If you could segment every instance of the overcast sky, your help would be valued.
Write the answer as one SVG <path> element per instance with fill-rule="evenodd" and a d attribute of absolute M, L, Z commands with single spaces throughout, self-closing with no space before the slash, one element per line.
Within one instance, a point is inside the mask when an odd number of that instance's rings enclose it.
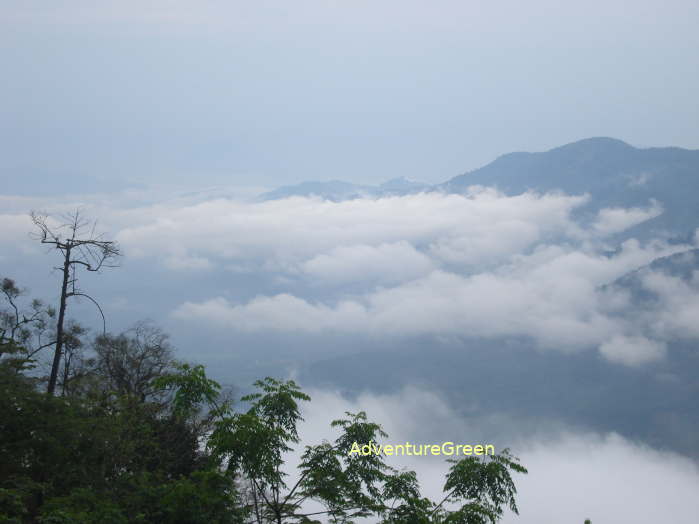
<path fill-rule="evenodd" d="M 544 150 L 588 136 L 614 136 L 637 146 L 699 147 L 698 71 L 697 66 L 699 3 L 690 0 L 561 2 L 557 1 L 291 1 L 52 1 L 21 0 L 0 3 L 0 176 L 12 193 L 95 190 L 131 183 L 186 183 L 217 184 L 271 186 L 311 179 L 340 179 L 372 183 L 398 176 L 437 182 L 489 162 L 498 155 L 516 150 Z M 97 177 L 99 183 L 82 183 L 83 176 Z"/>
<path fill-rule="evenodd" d="M 56 256 L 30 237 L 29 209 L 47 211 L 56 227 L 62 213 L 80 209 L 125 250 L 121 268 L 81 277 L 80 284 L 101 302 L 112 332 L 149 317 L 171 334 L 180 358 L 205 363 L 214 378 L 243 388 L 262 375 L 283 373 L 309 381 L 318 410 L 308 411 L 304 438 L 317 442 L 335 413 L 366 408 L 398 440 L 433 441 L 490 438 L 512 445 L 532 473 L 520 483 L 522 518 L 505 522 L 691 522 L 697 512 L 697 367 L 699 300 L 699 229 L 671 243 L 665 236 L 637 240 L 630 231 L 668 210 L 655 199 L 637 207 L 598 207 L 590 215 L 578 214 L 594 197 L 561 193 L 507 195 L 492 188 L 472 187 L 460 194 L 429 193 L 334 202 L 310 196 L 264 201 L 249 198 L 266 188 L 309 180 L 338 180 L 374 184 L 399 176 L 439 183 L 511 151 L 540 151 L 591 136 L 613 136 L 636 146 L 676 146 L 699 150 L 699 68 L 699 1 L 433 1 L 104 1 L 1 1 L 0 7 L 0 277 L 13 277 L 34 296 L 57 301 Z M 403 464 L 417 469 L 431 497 L 443 473 L 443 463 Z M 102 329 L 93 305 L 75 302 L 69 314 L 94 329 Z M 664 256 L 665 265 L 648 266 Z"/>

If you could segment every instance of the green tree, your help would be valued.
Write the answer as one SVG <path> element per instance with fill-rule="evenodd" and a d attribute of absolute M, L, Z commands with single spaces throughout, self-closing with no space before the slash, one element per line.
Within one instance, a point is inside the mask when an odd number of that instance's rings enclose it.
<path fill-rule="evenodd" d="M 240 399 L 250 404 L 248 411 L 234 414 L 229 405 L 217 403 L 218 384 L 206 377 L 203 368 L 185 367 L 178 375 L 162 378 L 159 385 L 175 389 L 176 404 L 186 411 L 201 402 L 208 402 L 216 418 L 207 446 L 215 460 L 238 480 L 246 496 L 245 510 L 252 523 L 309 523 L 320 517 L 334 523 L 349 523 L 360 517 L 378 516 L 383 523 L 419 524 L 424 523 L 477 524 L 496 523 L 507 506 L 517 514 L 516 491 L 510 472 L 527 473 L 526 469 L 506 449 L 500 455 L 452 460 L 444 487 L 445 496 L 438 504 L 421 496 L 415 472 L 400 472 L 386 464 L 383 455 L 349 453 L 356 444 L 378 443 L 387 436 L 379 424 L 369 421 L 365 413 L 347 413 L 345 418 L 335 420 L 330 424 L 341 433 L 334 441 L 305 447 L 294 483 L 287 482 L 289 475 L 284 466 L 284 458 L 299 441 L 297 426 L 302 420 L 299 403 L 311 400 L 293 381 L 282 381 L 268 377 L 255 383 L 259 391 Z M 310 500 L 322 504 L 325 510 L 309 512 L 305 509 Z"/>
<path fill-rule="evenodd" d="M 50 327 L 55 315 L 55 310 L 38 299 L 32 299 L 28 305 L 23 304 L 23 296 L 27 293 L 25 289 L 19 288 L 13 279 L 5 277 L 0 282 L 0 295 L 3 304 L 0 308 L 0 361 L 5 359 L 5 365 L 13 365 L 19 368 L 30 366 L 35 362 L 35 356 L 42 350 L 55 344 L 55 334 Z"/>
<path fill-rule="evenodd" d="M 184 410 L 177 395 L 158 394 L 158 386 L 148 385 L 153 394 L 146 399 L 127 388 L 115 390 L 89 387 L 76 388 L 70 395 L 52 396 L 38 391 L 36 379 L 2 359 L 0 363 L 0 522 L 105 523 L 153 522 L 172 523 L 240 523 L 242 510 L 235 484 L 206 453 L 201 444 L 208 430 L 206 414 L 201 414 L 197 404 Z M 91 379 L 96 383 L 108 383 L 105 367 L 93 365 Z M 120 359 L 125 366 L 148 367 L 141 359 Z M 186 387 L 186 373 L 179 372 L 178 384 Z M 161 374 L 159 366 L 149 380 L 154 383 Z M 141 376 L 128 369 L 123 369 L 127 376 Z"/>

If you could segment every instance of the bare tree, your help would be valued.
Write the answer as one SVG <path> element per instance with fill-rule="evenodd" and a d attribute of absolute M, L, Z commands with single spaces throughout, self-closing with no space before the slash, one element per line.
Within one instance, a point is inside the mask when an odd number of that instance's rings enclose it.
<path fill-rule="evenodd" d="M 37 237 L 42 243 L 51 245 L 61 253 L 63 265 L 55 268 L 62 272 L 62 283 L 56 329 L 55 349 L 47 391 L 49 395 L 54 395 L 65 339 L 64 327 L 67 302 L 68 298 L 82 296 L 93 302 L 97 307 L 102 317 L 104 330 L 106 330 L 105 317 L 97 301 L 77 287 L 77 269 L 82 268 L 88 271 L 97 272 L 106 267 L 116 267 L 115 262 L 121 254 L 117 243 L 105 240 L 95 232 L 97 222 L 88 220 L 81 216 L 80 211 L 76 211 L 63 217 L 63 222 L 56 225 L 52 224 L 46 214 L 31 213 L 32 221 L 38 229 Z"/>
<path fill-rule="evenodd" d="M 148 321 L 140 321 L 131 329 L 117 336 L 106 334 L 96 337 L 93 346 L 96 357 L 96 369 L 102 380 L 103 387 L 118 394 L 131 396 L 143 401 L 156 394 L 151 381 L 164 374 L 174 372 L 175 361 L 173 357 L 173 351 L 168 339 L 168 335 Z"/>

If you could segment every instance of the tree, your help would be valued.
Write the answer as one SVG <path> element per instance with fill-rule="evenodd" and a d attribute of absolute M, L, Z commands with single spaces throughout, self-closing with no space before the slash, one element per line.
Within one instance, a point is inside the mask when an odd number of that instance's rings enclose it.
<path fill-rule="evenodd" d="M 96 222 L 91 222 L 83 218 L 78 210 L 64 217 L 64 223 L 52 224 L 47 215 L 32 212 L 31 217 L 34 224 L 38 229 L 38 238 L 42 243 L 51 245 L 62 254 L 62 266 L 55 268 L 63 274 L 56 327 L 55 350 L 47 390 L 49 395 L 54 395 L 65 339 L 65 319 L 67 300 L 72 297 L 82 296 L 93 302 L 97 307 L 102 317 L 104 330 L 105 320 L 101 307 L 92 297 L 80 290 L 77 284 L 77 269 L 81 267 L 88 271 L 97 272 L 104 267 L 115 267 L 114 262 L 120 255 L 119 247 L 115 242 L 103 240 L 101 235 L 95 234 Z"/>
<path fill-rule="evenodd" d="M 49 332 L 49 323 L 55 316 L 55 310 L 38 299 L 33 299 L 28 307 L 23 307 L 19 299 L 26 294 L 26 290 L 19 288 L 13 279 L 4 277 L 0 284 L 0 293 L 8 307 L 0 310 L 0 357 L 3 357 L 3 349 L 12 346 L 25 348 L 27 360 L 46 347 L 52 346 L 56 342 Z"/>
<path fill-rule="evenodd" d="M 350 524 L 358 518 L 377 517 L 379 524 L 495 524 L 507 506 L 517 514 L 512 472 L 527 472 L 506 449 L 498 455 L 451 460 L 440 503 L 421 496 L 415 472 L 392 469 L 380 453 L 356 454 L 353 449 L 388 437 L 379 424 L 369 420 L 364 412 L 346 414 L 330 424 L 340 433 L 334 441 L 306 446 L 292 483 L 285 457 L 300 441 L 297 424 L 302 421 L 300 403 L 311 400 L 294 382 L 269 378 L 255 382 L 258 391 L 240 399 L 249 405 L 245 411 L 235 411 L 217 382 L 207 377 L 203 366 L 173 361 L 166 334 L 146 322 L 121 335 L 100 335 L 94 344 L 95 356 L 82 361 L 80 332 L 67 323 L 64 334 L 65 360 L 62 377 L 63 395 L 41 394 L 25 366 L 12 364 L 12 358 L 0 358 L 0 522 L 97 523 L 161 522 L 165 524 L 318 524 L 321 517 L 325 522 Z M 10 354 L 29 354 L 19 342 L 31 340 L 32 329 L 42 332 L 41 309 L 35 300 L 28 311 L 17 300 L 23 292 L 10 279 L 4 279 L 2 290 L 10 307 L 0 312 L 0 350 Z M 323 511 L 309 509 L 309 501 L 323 506 Z"/>
<path fill-rule="evenodd" d="M 149 322 L 141 321 L 129 330 L 116 336 L 107 333 L 97 336 L 93 344 L 95 355 L 94 365 L 101 380 L 102 387 L 121 395 L 129 395 L 143 400 L 156 394 L 152 383 L 156 378 L 175 371 L 175 362 L 167 334 Z"/>
<path fill-rule="evenodd" d="M 63 335 L 63 345 L 62 354 L 63 366 L 57 379 L 57 384 L 61 389 L 61 395 L 74 394 L 80 380 L 90 373 L 89 364 L 92 359 L 85 357 L 85 345 L 84 338 L 89 331 L 75 321 L 69 320 L 64 328 Z"/>
<path fill-rule="evenodd" d="M 438 504 L 421 496 L 415 472 L 396 471 L 385 463 L 381 453 L 357 454 L 350 453 L 354 446 L 380 442 L 386 435 L 381 426 L 368 420 L 365 413 L 347 413 L 345 418 L 334 420 L 331 425 L 341 431 L 336 440 L 306 447 L 293 485 L 286 484 L 288 474 L 284 469 L 284 457 L 299 440 L 297 424 L 302 420 L 298 402 L 311 400 L 292 380 L 284 382 L 269 377 L 255 383 L 259 391 L 240 399 L 251 404 L 247 412 L 235 413 L 227 406 L 217 402 L 218 383 L 206 378 L 202 367 L 184 367 L 177 374 L 159 379 L 159 386 L 175 389 L 175 402 L 184 412 L 203 402 L 208 402 L 217 418 L 206 447 L 226 471 L 246 487 L 247 500 L 244 507 L 251 523 L 311 523 L 321 514 L 334 523 L 350 523 L 361 517 L 378 516 L 383 524 L 493 524 L 502 516 L 505 506 L 517 514 L 516 491 L 510 472 L 527 473 L 526 469 L 506 449 L 497 455 L 484 457 L 474 456 L 452 461 L 444 487 L 445 496 Z M 309 500 L 322 504 L 326 510 L 309 512 L 305 508 Z M 446 509 L 444 504 L 449 504 L 457 509 Z"/>
<path fill-rule="evenodd" d="M 99 375 L 108 368 L 92 364 L 86 387 L 77 387 L 69 394 L 52 396 L 38 390 L 34 379 L 10 366 L 0 365 L 0 522 L 104 523 L 159 522 L 166 524 L 242 524 L 240 502 L 234 483 L 207 454 L 201 445 L 210 427 L 202 423 L 198 404 L 207 400 L 203 396 L 197 403 L 186 407 L 177 395 L 158 394 L 157 386 L 150 386 L 153 394 L 142 400 L 129 389 L 111 390 L 105 395 L 92 385 L 109 383 L 110 377 Z M 151 326 L 144 341 L 164 340 L 165 335 Z M 143 366 L 143 361 L 124 359 L 124 365 Z M 160 367 L 155 366 L 151 383 L 161 377 Z M 174 371 L 174 367 L 164 367 L 163 372 Z M 131 370 L 127 370 L 126 376 L 134 376 Z"/>

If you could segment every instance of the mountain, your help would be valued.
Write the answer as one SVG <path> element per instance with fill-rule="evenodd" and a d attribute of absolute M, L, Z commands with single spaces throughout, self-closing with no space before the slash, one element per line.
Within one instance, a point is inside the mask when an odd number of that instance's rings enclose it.
<path fill-rule="evenodd" d="M 383 195 L 398 195 L 414 193 L 431 189 L 432 186 L 424 183 L 410 180 L 404 177 L 398 177 L 383 183 L 377 188 L 379 193 Z"/>
<path fill-rule="evenodd" d="M 369 193 L 367 186 L 358 185 L 338 180 L 330 181 L 308 181 L 289 186 L 284 186 L 258 196 L 260 200 L 276 200 L 296 196 L 309 197 L 316 196 L 333 201 L 338 201 L 361 197 Z"/>
<path fill-rule="evenodd" d="M 651 263 L 625 275 L 604 287 L 609 288 L 614 287 L 626 290 L 629 294 L 631 300 L 637 307 L 652 304 L 656 299 L 656 294 L 649 291 L 643 286 L 643 277 L 650 273 L 662 273 L 668 276 L 674 277 L 688 283 L 692 281 L 699 272 L 699 249 L 695 248 L 668 256 L 655 259 Z"/>
<path fill-rule="evenodd" d="M 516 152 L 503 155 L 485 166 L 433 186 L 400 178 L 393 179 L 378 186 L 360 185 L 341 181 L 309 182 L 283 187 L 261 195 L 260 200 L 271 200 L 297 196 L 316 196 L 334 201 L 366 197 L 373 198 L 417 193 L 425 191 L 441 191 L 449 193 L 464 193 L 470 185 L 494 186 L 507 194 L 519 194 L 528 190 L 540 192 L 561 191 L 570 194 L 590 194 L 589 204 L 580 211 L 591 213 L 605 207 L 648 207 L 655 201 L 663 207 L 663 214 L 627 231 L 627 235 L 642 237 L 657 235 L 687 239 L 699 226 L 699 150 L 690 150 L 674 147 L 637 148 L 617 139 L 605 137 L 584 139 L 543 152 Z"/>
<path fill-rule="evenodd" d="M 289 186 L 284 186 L 258 196 L 261 201 L 274 200 L 297 196 L 309 197 L 314 196 L 333 201 L 340 201 L 366 197 L 373 198 L 389 196 L 399 196 L 429 190 L 432 186 L 419 182 L 409 180 L 403 177 L 399 177 L 385 182 L 378 186 L 364 185 L 359 185 L 337 180 L 329 181 L 309 181 Z"/>
<path fill-rule="evenodd" d="M 528 190 L 543 192 L 559 190 L 569 194 L 590 194 L 590 207 L 597 209 L 604 207 L 647 207 L 653 199 L 659 202 L 664 210 L 663 214 L 643 224 L 644 232 L 656 234 L 666 230 L 680 236 L 688 235 L 699 226 L 699 150 L 688 150 L 674 147 L 638 149 L 618 139 L 600 137 L 585 139 L 544 152 L 531 153 L 521 152 L 505 154 L 486 166 L 453 178 L 437 187 L 444 192 L 463 193 L 471 185 L 495 186 L 507 194 L 519 194 Z"/>

